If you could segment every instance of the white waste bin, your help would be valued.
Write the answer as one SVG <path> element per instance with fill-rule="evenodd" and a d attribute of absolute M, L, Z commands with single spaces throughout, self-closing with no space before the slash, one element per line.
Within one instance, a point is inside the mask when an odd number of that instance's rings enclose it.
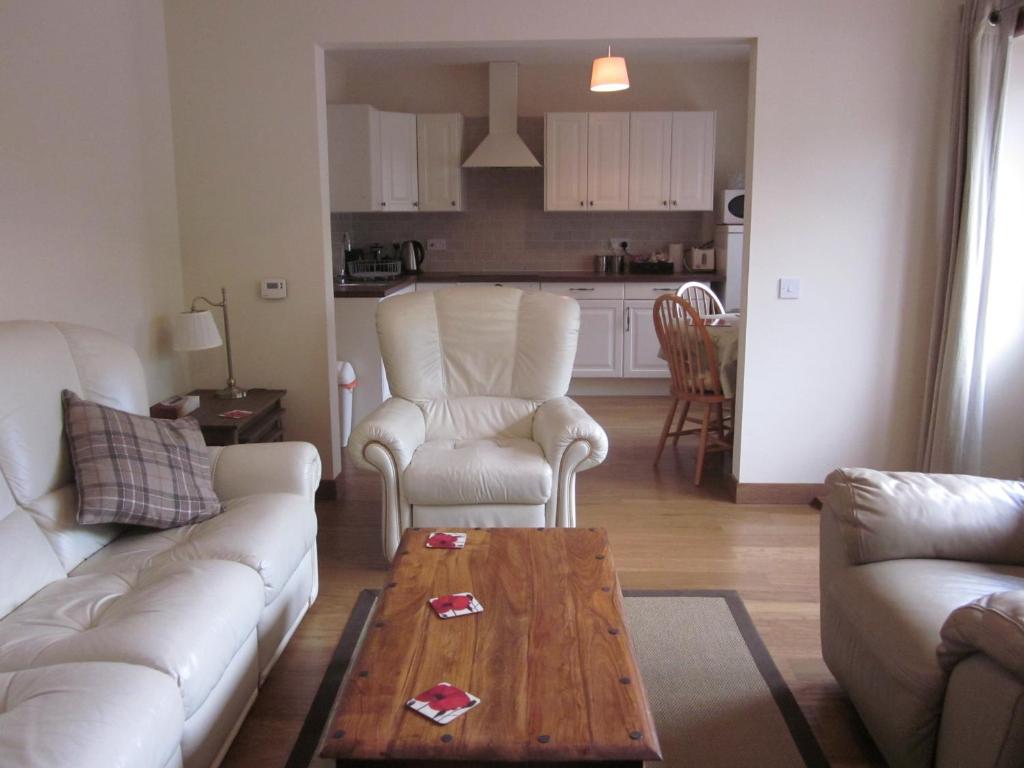
<path fill-rule="evenodd" d="M 356 374 L 352 365 L 345 361 L 337 361 L 337 372 L 340 401 L 339 405 L 341 428 L 341 447 L 347 447 L 352 426 L 352 404 L 353 392 L 357 385 Z"/>

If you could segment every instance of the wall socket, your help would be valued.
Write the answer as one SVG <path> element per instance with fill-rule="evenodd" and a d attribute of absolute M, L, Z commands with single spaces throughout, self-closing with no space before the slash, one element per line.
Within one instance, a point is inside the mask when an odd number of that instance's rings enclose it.
<path fill-rule="evenodd" d="M 614 237 L 609 239 L 609 246 L 614 253 L 619 253 L 629 249 L 631 242 L 628 238 Z"/>
<path fill-rule="evenodd" d="M 446 239 L 428 239 L 427 244 L 427 251 L 446 251 Z"/>

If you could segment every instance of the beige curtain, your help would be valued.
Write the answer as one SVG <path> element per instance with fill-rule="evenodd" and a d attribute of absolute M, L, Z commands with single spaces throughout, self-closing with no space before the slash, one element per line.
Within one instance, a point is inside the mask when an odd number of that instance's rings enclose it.
<path fill-rule="evenodd" d="M 1018 22 L 1019 5 L 999 11 L 999 3 L 992 0 L 969 0 L 964 5 L 957 53 L 953 174 L 950 191 L 948 249 L 938 288 L 937 309 L 933 330 L 921 463 L 924 471 L 978 474 L 980 470 L 985 382 L 984 351 L 986 305 L 991 267 L 992 212 L 999 138 L 1007 72 L 1009 44 Z"/>

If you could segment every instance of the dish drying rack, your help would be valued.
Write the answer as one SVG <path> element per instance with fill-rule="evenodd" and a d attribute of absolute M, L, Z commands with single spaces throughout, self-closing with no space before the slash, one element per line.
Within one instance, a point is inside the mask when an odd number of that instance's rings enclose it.
<path fill-rule="evenodd" d="M 402 271 L 402 263 L 398 260 L 377 261 L 364 259 L 349 262 L 348 266 L 350 277 L 366 280 L 388 280 L 400 276 Z"/>

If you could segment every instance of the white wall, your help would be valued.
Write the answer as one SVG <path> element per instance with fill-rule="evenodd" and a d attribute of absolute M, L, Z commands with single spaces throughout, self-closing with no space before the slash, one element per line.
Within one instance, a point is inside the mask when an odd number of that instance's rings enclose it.
<path fill-rule="evenodd" d="M 751 142 L 749 264 L 741 443 L 737 464 L 740 482 L 819 482 L 834 465 L 911 466 L 916 449 L 932 286 L 937 255 L 938 165 L 944 157 L 957 0 L 864 0 L 858 3 L 742 0 L 727 4 L 682 0 L 651 0 L 642 6 L 606 0 L 521 0 L 436 0 L 426 13 L 418 0 L 251 4 L 242 0 L 167 0 L 167 22 L 186 289 L 190 293 L 226 282 L 250 296 L 255 279 L 270 272 L 290 279 L 293 297 L 284 304 L 241 303 L 238 354 L 242 382 L 288 386 L 292 434 L 314 440 L 326 457 L 330 453 L 328 331 L 333 332 L 333 305 L 328 299 L 328 218 L 321 200 L 327 160 L 316 135 L 323 126 L 323 83 L 315 77 L 316 46 L 423 44 L 432 42 L 641 38 L 757 38 L 756 75 L 751 94 L 756 109 Z M 801 276 L 804 296 L 799 302 L 775 299 L 779 276 Z"/>
<path fill-rule="evenodd" d="M 982 449 L 982 472 L 987 475 L 1009 478 L 1024 478 L 1024 410 L 1021 406 L 1024 377 L 1024 277 L 1024 225 L 1020 215 L 1024 208 L 1024 36 L 1011 42 L 1011 60 L 1000 152 L 993 239 L 993 261 L 985 339 L 986 386 Z"/>
<path fill-rule="evenodd" d="M 0 320 L 22 318 L 64 320 L 106 329 L 138 349 L 145 366 L 150 396 L 154 401 L 179 390 L 184 383 L 181 360 L 169 349 L 169 316 L 183 309 L 163 11 L 160 0 L 103 0 L 98 2 L 17 0 L 0 6 Z"/>

